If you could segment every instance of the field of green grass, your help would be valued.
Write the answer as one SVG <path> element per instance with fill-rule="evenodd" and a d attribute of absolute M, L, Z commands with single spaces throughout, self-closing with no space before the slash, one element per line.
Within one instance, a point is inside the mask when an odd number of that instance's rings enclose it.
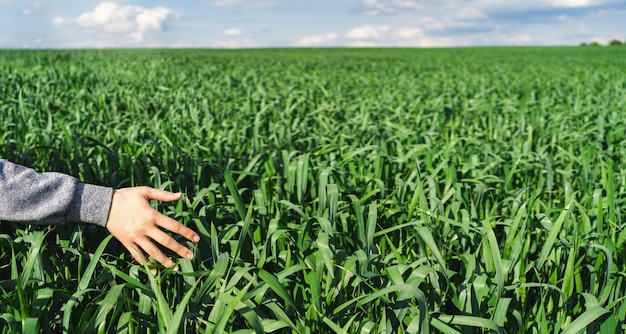
<path fill-rule="evenodd" d="M 101 228 L 92 226 L 42 226 L 0 222 L 0 333 L 91 333 L 427 333 L 622 333 L 626 326 L 626 172 L 626 48 L 571 48 L 172 50 L 107 50 L 35 51 L 0 50 L 0 157 L 44 171 L 62 171 L 87 182 L 117 187 L 148 185 L 185 193 L 184 199 L 171 204 L 155 204 L 161 212 L 182 222 L 202 235 L 193 260 L 178 259 L 180 272 L 159 267 L 154 277 Z"/>

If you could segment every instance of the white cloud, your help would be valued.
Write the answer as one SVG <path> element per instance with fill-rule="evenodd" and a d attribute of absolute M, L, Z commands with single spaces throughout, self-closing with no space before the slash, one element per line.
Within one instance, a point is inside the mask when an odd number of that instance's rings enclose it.
<path fill-rule="evenodd" d="M 306 37 L 299 39 L 296 43 L 297 46 L 301 46 L 303 47 L 323 45 L 336 40 L 338 38 L 338 34 L 333 32 L 334 33 L 331 33 Z"/>
<path fill-rule="evenodd" d="M 507 35 L 499 36 L 499 43 L 497 44 L 506 45 L 526 45 L 532 42 L 534 40 L 533 39 L 530 35 L 526 34 L 516 34 L 512 35 Z"/>
<path fill-rule="evenodd" d="M 230 28 L 222 31 L 222 32 L 224 35 L 233 36 L 237 36 L 241 35 L 246 32 L 245 31 L 241 29 L 234 28 Z"/>
<path fill-rule="evenodd" d="M 440 30 L 444 28 L 444 27 L 443 23 L 430 16 L 426 16 L 421 18 L 417 20 L 417 24 L 421 27 L 425 29 L 434 30 Z"/>
<path fill-rule="evenodd" d="M 527 34 L 505 35 L 507 34 L 494 34 L 476 33 L 461 36 L 457 35 L 443 36 L 432 36 L 422 35 L 417 38 L 397 40 L 387 46 L 406 47 L 456 47 L 478 45 L 526 45 L 533 42 L 533 40 L 531 36 Z"/>
<path fill-rule="evenodd" d="M 197 48 L 201 46 L 187 41 L 181 40 L 179 40 L 169 45 L 172 48 Z"/>
<path fill-rule="evenodd" d="M 217 7 L 229 7 L 239 5 L 242 3 L 242 0 L 217 0 L 213 2 L 213 5 Z"/>
<path fill-rule="evenodd" d="M 397 0 L 394 5 L 400 8 L 420 8 L 419 3 L 418 1 L 402 0 Z"/>
<path fill-rule="evenodd" d="M 411 45 L 416 44 L 414 40 L 420 40 L 427 37 L 422 29 L 412 26 L 393 27 L 385 25 L 365 25 L 351 29 L 347 32 L 346 37 L 353 40 L 359 40 L 348 44 L 351 46 L 375 46 L 379 45 L 394 46 L 402 44 L 406 45 L 407 41 L 414 41 L 408 44 Z"/>
<path fill-rule="evenodd" d="M 346 33 L 346 37 L 350 40 L 347 45 L 351 47 L 443 47 L 461 46 L 482 45 L 526 45 L 535 42 L 530 34 L 524 33 L 509 34 L 496 31 L 492 32 L 482 32 L 434 36 L 429 35 L 426 31 L 421 28 L 414 26 L 365 25 L 350 30 Z"/>
<path fill-rule="evenodd" d="M 389 26 L 383 25 L 364 25 L 352 29 L 348 32 L 346 36 L 350 39 L 369 40 L 377 40 L 385 38 L 391 29 Z"/>
<path fill-rule="evenodd" d="M 39 13 L 39 9 L 41 6 L 41 4 L 40 0 L 37 0 L 33 2 L 31 7 L 30 8 L 26 8 L 22 10 L 22 14 L 25 16 L 29 16 L 32 15 L 37 14 Z"/>
<path fill-rule="evenodd" d="M 480 45 L 480 36 L 444 36 L 440 37 L 432 37 L 421 40 L 414 46 L 425 47 L 452 47 L 469 46 L 473 43 L 477 43 L 477 45 Z"/>
<path fill-rule="evenodd" d="M 555 7 L 567 7 L 572 8 L 587 7 L 596 5 L 608 2 L 607 1 L 587 0 L 547 0 L 546 3 L 547 5 Z"/>
<path fill-rule="evenodd" d="M 58 16 L 53 19 L 52 24 L 54 26 L 59 27 L 67 23 L 67 20 L 65 18 Z"/>
<path fill-rule="evenodd" d="M 348 46 L 353 47 L 380 47 L 381 45 L 377 43 L 369 41 L 355 41 L 349 43 Z"/>
<path fill-rule="evenodd" d="M 384 14 L 389 14 L 397 12 L 395 7 L 387 3 L 383 0 L 364 0 L 362 6 L 361 11 L 366 15 L 372 16 L 376 16 Z"/>
<path fill-rule="evenodd" d="M 251 48 L 260 47 L 260 45 L 255 41 L 249 38 L 243 38 L 245 39 L 227 40 L 218 40 L 213 43 L 213 47 L 220 48 L 238 49 L 241 48 Z"/>
<path fill-rule="evenodd" d="M 479 9 L 471 7 L 465 7 L 459 11 L 454 15 L 454 19 L 461 21 L 470 20 L 479 20 L 486 19 L 487 17 L 484 12 Z"/>
<path fill-rule="evenodd" d="M 393 27 L 385 25 L 366 25 L 350 29 L 345 36 L 349 39 L 356 40 L 349 43 L 348 46 L 359 47 L 392 46 L 427 46 L 424 41 L 428 39 L 423 30 L 414 26 L 407 26 Z"/>
<path fill-rule="evenodd" d="M 223 47 L 234 48 L 276 46 L 421 46 L 511 45 L 574 45 L 595 40 L 605 43 L 614 37 L 624 39 L 625 26 L 622 22 L 626 12 L 620 4 L 625 0 L 530 0 L 518 1 L 496 0 L 431 1 L 421 0 L 358 0 L 339 2 L 323 1 L 307 5 L 298 1 L 268 0 L 212 0 L 192 1 L 180 7 L 190 19 L 183 24 L 174 24 L 181 14 L 175 13 L 173 1 L 145 2 L 114 0 L 98 0 L 88 5 L 87 10 L 76 12 L 66 11 L 46 0 L 0 0 L 0 22 L 12 22 L 1 34 L 0 47 L 18 47 L 26 42 L 31 47 L 147 47 L 153 45 L 176 47 Z M 45 20 L 54 31 L 41 30 L 41 20 Z M 311 22 L 326 22 L 311 31 Z M 216 25 L 216 20 L 223 20 L 227 26 Z M 42 37 L 41 44 L 37 43 L 36 37 Z M 171 27 L 172 31 L 161 33 Z"/>
<path fill-rule="evenodd" d="M 394 37 L 398 38 L 399 39 L 414 39 L 424 37 L 424 34 L 422 30 L 418 28 L 410 27 L 400 27 L 402 28 L 395 29 L 393 32 Z"/>
<path fill-rule="evenodd" d="M 97 5 L 92 11 L 86 12 L 73 19 L 67 19 L 63 17 L 57 17 L 52 21 L 53 26 L 71 25 L 75 25 L 97 35 L 101 38 L 108 39 L 116 38 L 122 36 L 134 43 L 139 43 L 143 40 L 145 33 L 152 31 L 160 31 L 164 30 L 166 22 L 180 17 L 180 15 L 171 9 L 163 7 L 157 7 L 150 9 L 131 5 L 125 6 L 121 6 L 114 2 L 106 1 Z"/>
<path fill-rule="evenodd" d="M 414 0 L 361 0 L 359 5 L 356 8 L 359 13 L 370 16 L 378 16 L 386 14 L 403 14 L 409 11 L 421 15 L 428 15 L 440 17 L 448 16 L 460 20 L 474 20 L 486 18 L 485 12 L 494 9 L 511 11 L 528 9 L 563 8 L 581 8 L 611 3 L 615 3 L 615 0 L 526 0 L 522 2 L 503 0 L 464 0 L 460 6 L 459 1 L 445 0 L 434 2 Z M 457 13 L 453 15 L 447 14 L 451 12 Z"/>
<path fill-rule="evenodd" d="M 277 5 L 277 1 L 255 1 L 233 0 L 213 0 L 213 6 L 221 8 L 241 8 L 254 9 L 258 8 L 271 7 Z"/>

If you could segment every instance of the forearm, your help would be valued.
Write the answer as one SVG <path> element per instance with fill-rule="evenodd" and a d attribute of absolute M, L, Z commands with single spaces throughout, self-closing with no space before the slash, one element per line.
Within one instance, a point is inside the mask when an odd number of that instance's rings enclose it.
<path fill-rule="evenodd" d="M 20 222 L 38 222 L 47 224 L 88 223 L 105 226 L 109 212 L 113 190 L 112 188 L 80 183 L 77 179 L 70 176 L 58 173 L 38 173 L 31 169 L 0 159 L 0 220 L 4 220 Z"/>

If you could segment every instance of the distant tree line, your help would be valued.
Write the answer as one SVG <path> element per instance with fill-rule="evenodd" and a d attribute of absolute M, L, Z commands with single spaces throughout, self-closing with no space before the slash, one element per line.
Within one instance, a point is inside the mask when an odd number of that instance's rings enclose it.
<path fill-rule="evenodd" d="M 618 39 L 614 39 L 610 41 L 608 45 L 611 46 L 617 46 L 626 45 L 626 42 L 621 41 Z M 595 41 L 590 43 L 586 43 L 584 42 L 579 45 L 581 46 L 601 46 L 603 45 L 598 42 Z"/>

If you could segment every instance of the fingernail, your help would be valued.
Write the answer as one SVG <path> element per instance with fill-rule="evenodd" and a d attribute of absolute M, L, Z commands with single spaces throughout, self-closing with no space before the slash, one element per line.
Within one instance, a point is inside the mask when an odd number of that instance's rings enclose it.
<path fill-rule="evenodd" d="M 194 242 L 198 242 L 200 239 L 201 238 L 197 235 L 195 235 L 194 237 L 193 235 L 192 241 Z"/>
<path fill-rule="evenodd" d="M 173 271 L 178 272 L 179 271 L 179 267 L 177 265 L 173 270 Z"/>
<path fill-rule="evenodd" d="M 192 258 L 193 260 L 193 254 L 192 253 L 188 253 L 186 256 L 186 258 L 191 260 Z"/>

